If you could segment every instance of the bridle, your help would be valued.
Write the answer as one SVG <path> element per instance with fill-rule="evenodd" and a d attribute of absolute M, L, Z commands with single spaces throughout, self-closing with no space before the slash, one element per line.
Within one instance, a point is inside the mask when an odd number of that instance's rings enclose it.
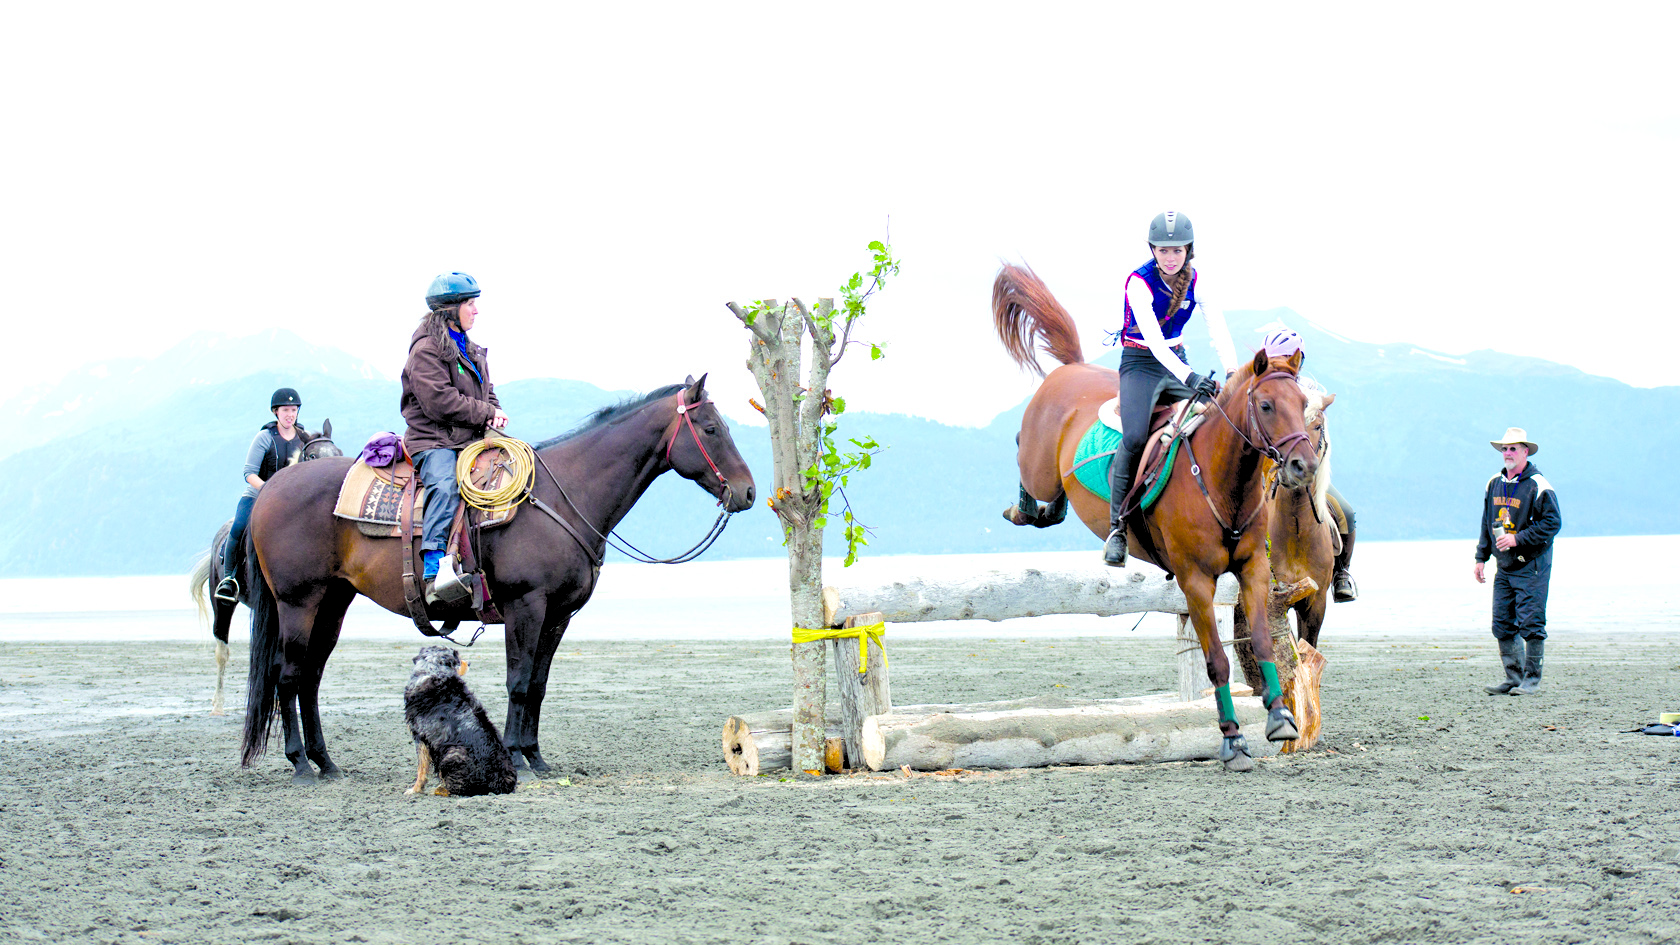
<path fill-rule="evenodd" d="M 732 496 L 732 489 L 704 446 L 689 414 L 693 410 L 711 403 L 709 399 L 686 405 L 683 399 L 685 391 L 679 390 L 677 394 L 677 411 L 681 424 L 685 424 L 722 488 L 722 496 L 718 502 L 721 511 L 709 530 L 695 546 L 671 558 L 658 558 L 640 550 L 614 531 L 601 533 L 572 499 L 559 479 L 539 453 L 534 453 L 538 462 L 558 488 L 562 497 L 581 522 L 603 542 L 638 562 L 653 564 L 672 564 L 690 562 L 705 553 L 723 533 L 733 512 L 729 510 L 727 503 Z M 594 547 L 552 509 L 532 495 L 530 502 L 552 518 L 574 537 L 590 556 L 593 564 L 598 567 L 603 563 L 604 555 L 595 551 Z M 680 432 L 674 430 L 665 452 L 668 466 L 673 446 Z"/>
<path fill-rule="evenodd" d="M 1278 369 L 1253 380 L 1247 392 L 1247 413 L 1244 428 L 1237 426 L 1216 399 L 1208 396 L 1208 401 L 1245 444 L 1244 450 L 1258 452 L 1281 466 L 1287 457 L 1302 447 L 1312 451 L 1312 445 L 1305 431 L 1294 432 L 1274 441 L 1257 419 L 1256 392 L 1262 384 L 1275 380 L 1286 380 L 1298 384 L 1298 376 Z M 1222 539 L 1229 552 L 1233 551 L 1241 537 L 1267 503 L 1269 496 L 1264 489 L 1254 508 L 1238 527 L 1233 528 L 1213 502 L 1192 449 L 1190 436 L 1182 440 L 1190 459 L 1192 475 L 1222 531 Z"/>

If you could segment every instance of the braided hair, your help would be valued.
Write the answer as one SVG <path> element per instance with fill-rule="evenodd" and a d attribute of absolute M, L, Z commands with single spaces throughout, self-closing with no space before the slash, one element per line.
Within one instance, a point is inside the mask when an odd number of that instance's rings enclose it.
<path fill-rule="evenodd" d="M 1164 321 L 1169 320 L 1176 314 L 1185 298 L 1192 280 L 1192 271 L 1191 262 L 1194 258 L 1193 243 L 1186 245 L 1186 255 L 1184 265 L 1168 282 L 1172 289 L 1172 296 L 1166 312 L 1162 319 Z M 1151 244 L 1152 251 L 1157 247 Z"/>

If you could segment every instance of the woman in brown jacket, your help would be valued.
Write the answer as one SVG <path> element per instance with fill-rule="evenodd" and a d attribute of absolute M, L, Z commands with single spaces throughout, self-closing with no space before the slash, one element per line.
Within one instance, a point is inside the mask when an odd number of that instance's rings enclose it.
<path fill-rule="evenodd" d="M 493 430 L 504 429 L 508 419 L 501 409 L 488 373 L 487 350 L 471 342 L 467 334 L 476 323 L 479 286 L 472 276 L 458 272 L 439 275 L 433 280 L 426 299 L 429 310 L 413 334 L 402 374 L 401 412 L 408 424 L 403 443 L 427 492 L 422 535 L 425 578 L 430 586 L 437 576 L 459 499 L 455 468 L 458 451 Z"/>

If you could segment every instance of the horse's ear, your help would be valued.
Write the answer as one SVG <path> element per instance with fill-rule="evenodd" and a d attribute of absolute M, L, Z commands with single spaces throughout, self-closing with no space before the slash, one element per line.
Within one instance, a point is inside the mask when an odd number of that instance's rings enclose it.
<path fill-rule="evenodd" d="M 1256 351 L 1251 366 L 1253 373 L 1257 376 L 1263 375 L 1266 371 L 1268 364 L 1268 359 L 1264 349 Z"/>
<path fill-rule="evenodd" d="M 331 439 L 332 433 L 332 428 L 330 419 L 324 419 L 321 436 L 327 439 Z"/>
<path fill-rule="evenodd" d="M 1324 395 L 1320 410 L 1327 409 L 1334 402 L 1336 395 L 1332 393 Z"/>
<path fill-rule="evenodd" d="M 1301 366 L 1304 360 L 1304 350 L 1297 349 L 1291 356 L 1289 360 L 1291 371 L 1298 374 Z"/>
<path fill-rule="evenodd" d="M 704 391 L 706 381 L 709 376 L 709 372 L 700 377 L 697 382 L 692 375 L 688 376 L 686 381 L 696 401 L 702 398 Z"/>

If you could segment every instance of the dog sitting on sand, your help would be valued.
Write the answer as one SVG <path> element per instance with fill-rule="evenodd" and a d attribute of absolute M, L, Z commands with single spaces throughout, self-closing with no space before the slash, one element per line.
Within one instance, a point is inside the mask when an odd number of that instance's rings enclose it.
<path fill-rule="evenodd" d="M 512 793 L 517 785 L 517 774 L 498 732 L 482 706 L 463 681 L 468 665 L 455 650 L 444 646 L 424 646 L 413 660 L 416 667 L 405 689 L 405 717 L 417 745 L 419 771 L 415 784 L 405 793 L 416 794 L 424 791 L 433 766 L 442 784 L 433 793 L 440 796 L 456 795 L 465 796 Z"/>

